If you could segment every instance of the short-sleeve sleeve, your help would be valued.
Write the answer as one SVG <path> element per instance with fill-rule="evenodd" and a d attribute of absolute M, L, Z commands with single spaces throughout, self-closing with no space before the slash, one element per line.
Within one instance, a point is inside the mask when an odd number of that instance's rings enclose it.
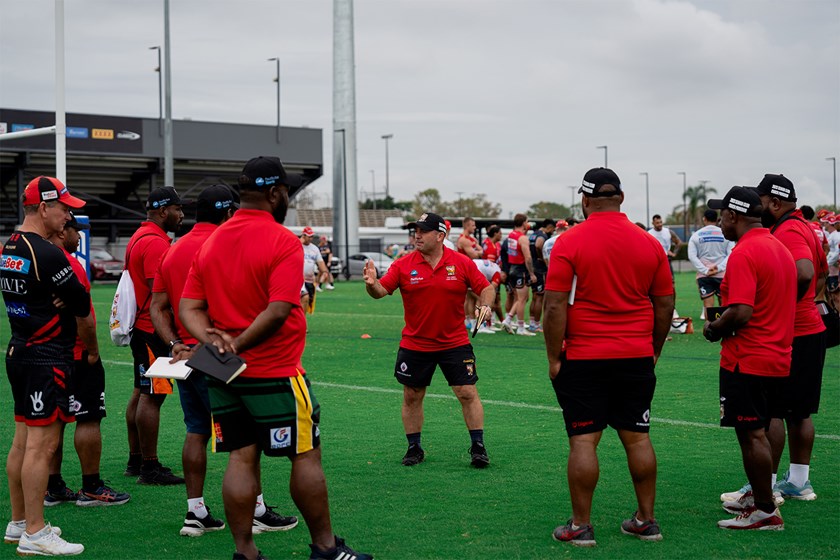
<path fill-rule="evenodd" d="M 565 292 L 571 291 L 574 274 L 574 269 L 571 259 L 569 247 L 562 236 L 555 243 L 550 256 L 550 263 L 546 281 L 545 289 L 550 291 Z"/>
<path fill-rule="evenodd" d="M 299 305 L 300 301 L 300 289 L 303 279 L 303 264 L 304 259 L 303 248 L 296 238 L 293 244 L 285 239 L 279 238 L 275 251 L 275 257 L 272 261 L 269 275 L 268 292 L 269 302 L 286 302 Z"/>
<path fill-rule="evenodd" d="M 401 265 L 403 262 L 407 260 L 407 256 L 402 259 L 393 262 L 383 277 L 379 280 L 382 287 L 386 290 L 388 294 L 392 294 L 399 286 L 399 281 Z"/>

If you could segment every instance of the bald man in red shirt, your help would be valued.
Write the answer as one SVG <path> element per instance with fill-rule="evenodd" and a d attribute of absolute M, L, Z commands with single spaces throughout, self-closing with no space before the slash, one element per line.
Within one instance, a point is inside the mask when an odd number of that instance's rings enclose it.
<path fill-rule="evenodd" d="M 394 374 L 404 389 L 402 418 L 409 446 L 402 462 L 406 467 L 416 465 L 424 460 L 425 454 L 421 446 L 421 432 L 423 421 L 423 400 L 435 370 L 439 366 L 460 403 L 471 440 L 471 464 L 478 469 L 490 464 L 483 438 L 484 412 L 475 384 L 478 379 L 474 353 L 463 323 L 463 304 L 468 288 L 478 295 L 480 300 L 476 316 L 489 316 L 496 291 L 469 258 L 443 246 L 447 228 L 442 217 L 432 213 L 425 213 L 416 221 L 408 225 L 416 230 L 416 251 L 394 262 L 382 279 L 377 281 L 375 267 L 371 261 L 365 264 L 364 277 L 368 294 L 377 300 L 400 289 L 405 309 L 405 322 Z"/>

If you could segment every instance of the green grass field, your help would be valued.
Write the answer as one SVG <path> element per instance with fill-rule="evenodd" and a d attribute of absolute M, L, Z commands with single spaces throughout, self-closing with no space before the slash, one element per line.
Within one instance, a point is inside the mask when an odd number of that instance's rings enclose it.
<path fill-rule="evenodd" d="M 467 452 L 469 441 L 458 404 L 439 373 L 428 391 L 423 441 L 428 460 L 411 470 L 399 464 L 406 445 L 400 421 L 401 391 L 392 374 L 403 318 L 400 296 L 374 301 L 367 297 L 361 282 L 341 283 L 331 292 L 320 294 L 309 328 L 304 364 L 322 407 L 323 462 L 329 485 L 334 528 L 352 546 L 382 559 L 655 558 L 811 559 L 840 557 L 840 348 L 827 353 L 821 412 L 814 418 L 818 436 L 813 454 L 811 480 L 819 498 L 812 502 L 788 502 L 781 510 L 787 526 L 784 532 L 728 532 L 717 528 L 716 521 L 729 516 L 720 508 L 719 493 L 738 489 L 745 480 L 734 432 L 717 427 L 719 415 L 717 379 L 719 346 L 705 341 L 701 334 L 677 335 L 667 343 L 657 369 L 658 378 L 651 432 L 659 463 L 657 514 L 665 539 L 658 543 L 645 543 L 620 533 L 618 524 L 636 509 L 623 449 L 614 433 L 607 432 L 599 448 L 601 476 L 594 503 L 593 518 L 598 547 L 582 550 L 551 540 L 551 530 L 571 517 L 565 470 L 568 445 L 560 412 L 548 381 L 542 336 L 478 335 L 475 340 L 480 394 L 485 404 L 486 440 L 492 463 L 485 471 L 470 469 Z M 228 530 L 194 539 L 178 536 L 186 508 L 184 487 L 145 487 L 122 475 L 127 456 L 123 411 L 132 387 L 130 350 L 110 345 L 106 320 L 114 285 L 96 286 L 93 292 L 107 377 L 108 418 L 103 421 L 102 475 L 116 488 L 133 494 L 128 505 L 106 508 L 79 508 L 67 504 L 47 509 L 48 520 L 62 527 L 67 538 L 85 544 L 84 559 L 130 559 L 231 558 L 233 544 Z M 184 430 L 177 394 L 163 406 L 159 456 L 178 473 Z M 257 535 L 257 544 L 269 559 L 307 558 L 309 537 L 304 523 L 291 532 Z M 285 513 L 297 514 L 288 494 L 289 463 L 282 459 L 263 460 L 263 486 L 267 501 Z M 217 515 L 224 515 L 220 487 L 227 456 L 210 455 L 205 499 Z M 691 274 L 677 275 L 677 310 L 699 322 L 700 305 Z M 8 446 L 13 434 L 12 404 L 7 382 L 0 385 L 0 442 Z M 63 475 L 72 487 L 80 486 L 79 464 L 71 447 L 72 427 L 68 429 Z M 6 484 L 0 490 L 0 518 L 10 515 Z M 15 546 L 0 547 L 0 557 L 15 557 Z M 2 318 L 3 339 L 8 339 L 8 323 Z M 784 455 L 781 475 L 788 465 Z"/>

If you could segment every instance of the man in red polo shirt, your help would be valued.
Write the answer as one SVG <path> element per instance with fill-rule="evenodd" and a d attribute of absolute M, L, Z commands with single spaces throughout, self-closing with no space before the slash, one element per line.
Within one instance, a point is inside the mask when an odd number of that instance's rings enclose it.
<path fill-rule="evenodd" d="M 394 375 L 403 386 L 402 418 L 409 448 L 401 463 L 406 466 L 418 465 L 426 456 L 421 445 L 421 432 L 423 421 L 423 400 L 435 370 L 439 366 L 460 403 L 471 440 L 471 464 L 478 469 L 490 464 L 483 438 L 484 412 L 475 384 L 478 379 L 474 353 L 463 323 L 463 303 L 468 287 L 479 296 L 479 310 L 475 313 L 488 315 L 496 292 L 470 259 L 443 246 L 446 231 L 445 220 L 437 214 L 424 213 L 418 220 L 407 225 L 416 230 L 416 251 L 394 262 L 381 280 L 377 280 L 375 267 L 370 261 L 365 265 L 364 278 L 368 294 L 377 300 L 400 289 L 405 311 L 405 325 L 398 351 Z"/>
<path fill-rule="evenodd" d="M 757 193 L 749 187 L 732 187 L 725 198 L 708 200 L 709 209 L 721 210 L 721 228 L 726 239 L 737 242 L 728 259 L 727 270 L 721 286 L 722 305 L 727 309 L 715 320 L 704 324 L 704 336 L 713 343 L 722 339 L 720 370 L 720 400 L 721 426 L 734 427 L 741 450 L 745 471 L 752 489 L 739 500 L 723 502 L 724 510 L 739 514 L 737 518 L 718 521 L 718 526 L 727 529 L 780 530 L 785 526 L 774 501 L 771 481 L 772 463 L 771 447 L 766 432 L 770 424 L 770 402 L 779 385 L 779 380 L 789 376 L 796 295 L 796 267 L 789 251 L 761 225 L 761 201 Z"/>
<path fill-rule="evenodd" d="M 61 430 L 61 437 L 51 464 L 47 490 L 44 499 L 44 506 L 52 506 L 71 501 L 82 507 L 117 505 L 123 504 L 129 501 L 131 495 L 111 489 L 100 477 L 100 466 L 102 450 L 101 420 L 106 417 L 105 396 L 105 372 L 100 358 L 96 330 L 96 319 L 92 303 L 89 316 L 82 318 L 76 317 L 77 333 L 73 356 L 73 371 L 72 375 L 75 407 L 76 427 L 74 434 L 74 444 L 82 471 L 82 486 L 78 493 L 71 491 L 61 475 L 63 457 L 64 425 Z M 79 222 L 70 211 L 70 220 L 66 223 L 63 231 L 54 233 L 47 238 L 50 242 L 62 249 L 74 273 L 89 295 L 90 285 L 86 270 L 73 254 L 78 248 L 81 230 L 91 229 L 89 224 Z"/>
<path fill-rule="evenodd" d="M 773 453 L 774 479 L 785 445 L 785 424 L 789 443 L 790 467 L 783 480 L 774 483 L 774 490 L 779 491 L 784 498 L 809 501 L 817 498 L 809 480 L 809 466 L 816 432 L 810 415 L 818 413 L 826 348 L 825 326 L 815 304 L 816 293 L 824 286 L 828 269 L 825 253 L 801 211 L 796 208 L 796 193 L 793 183 L 782 175 L 766 174 L 756 189 L 761 199 L 763 211 L 762 223 L 792 254 L 797 270 L 797 296 L 790 370 L 790 376 L 781 383 L 784 387 L 771 407 L 772 420 L 768 434 Z"/>
<path fill-rule="evenodd" d="M 261 556 L 253 540 L 252 523 L 259 482 L 260 455 L 289 457 L 292 463 L 290 486 L 292 497 L 305 519 L 312 539 L 310 559 L 346 559 L 369 560 L 373 557 L 355 552 L 332 532 L 326 483 L 321 464 L 320 439 L 320 405 L 311 390 L 301 362 L 305 343 L 306 321 L 300 305 L 300 290 L 303 280 L 303 250 L 299 239 L 283 225 L 290 195 L 302 185 L 303 177 L 287 173 L 277 157 L 255 157 L 246 163 L 239 178 L 241 207 L 232 218 L 220 226 L 198 251 L 190 270 L 179 306 L 179 316 L 186 330 L 200 343 L 216 345 L 220 351 L 239 354 L 248 368 L 228 384 L 207 377 L 217 450 L 230 453 L 222 488 L 225 510 L 236 548 L 235 558 L 254 560 Z"/>
<path fill-rule="evenodd" d="M 581 188 L 581 206 L 586 220 L 557 239 L 551 253 L 546 284 L 544 326 L 550 378 L 563 413 L 570 444 L 568 475 L 573 514 L 567 524 L 556 528 L 552 536 L 557 540 L 579 546 L 595 546 L 594 530 L 590 522 L 592 499 L 599 475 L 597 447 L 606 426 L 612 426 L 617 431 L 626 453 L 638 504 L 637 513 L 621 524 L 622 532 L 650 541 L 662 539 L 654 514 L 656 478 L 656 456 L 649 437 L 651 404 L 656 382 L 654 370 L 670 327 L 674 304 L 674 293 L 667 257 L 656 240 L 631 222 L 619 209 L 625 197 L 618 176 L 608 168 L 594 168 L 585 174 Z M 627 263 L 627 254 L 633 254 L 632 266 Z"/>
<path fill-rule="evenodd" d="M 167 233 L 176 232 L 183 218 L 180 198 L 173 187 L 162 187 L 151 190 L 146 203 L 147 219 L 132 236 L 126 247 L 126 267 L 133 283 L 137 305 L 137 311 L 130 344 L 134 365 L 134 389 L 129 399 L 126 410 L 126 419 L 129 448 L 129 459 L 124 475 L 129 476 L 139 476 L 138 483 L 153 485 L 184 484 L 184 479 L 175 475 L 159 462 L 157 455 L 160 409 L 167 395 L 172 393 L 172 380 L 145 377 L 144 373 L 156 358 L 168 356 L 168 348 L 154 332 L 149 310 L 154 279 L 162 256 L 172 242 Z"/>

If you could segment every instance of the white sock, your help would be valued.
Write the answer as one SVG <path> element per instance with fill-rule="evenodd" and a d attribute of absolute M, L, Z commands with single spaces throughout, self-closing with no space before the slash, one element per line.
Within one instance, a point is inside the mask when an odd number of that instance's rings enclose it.
<path fill-rule="evenodd" d="M 206 517 L 209 513 L 206 508 L 203 497 L 204 496 L 196 498 L 188 498 L 188 511 L 192 512 L 197 518 L 202 519 Z"/>
<path fill-rule="evenodd" d="M 506 314 L 504 321 L 502 321 L 506 324 L 511 324 L 513 319 L 513 316 L 508 314 L 507 316 Z"/>
<path fill-rule="evenodd" d="M 519 329 L 524 329 L 524 321 L 518 321 L 517 324 Z"/>
<path fill-rule="evenodd" d="M 263 494 L 261 494 L 257 497 L 254 516 L 259 517 L 265 514 L 267 510 L 266 509 L 264 502 Z"/>
<path fill-rule="evenodd" d="M 777 479 L 777 473 L 773 473 L 771 476 L 771 488 L 776 485 Z"/>
<path fill-rule="evenodd" d="M 797 464 L 790 464 L 788 481 L 795 486 L 799 487 L 803 486 L 808 481 L 809 473 L 809 465 Z"/>

